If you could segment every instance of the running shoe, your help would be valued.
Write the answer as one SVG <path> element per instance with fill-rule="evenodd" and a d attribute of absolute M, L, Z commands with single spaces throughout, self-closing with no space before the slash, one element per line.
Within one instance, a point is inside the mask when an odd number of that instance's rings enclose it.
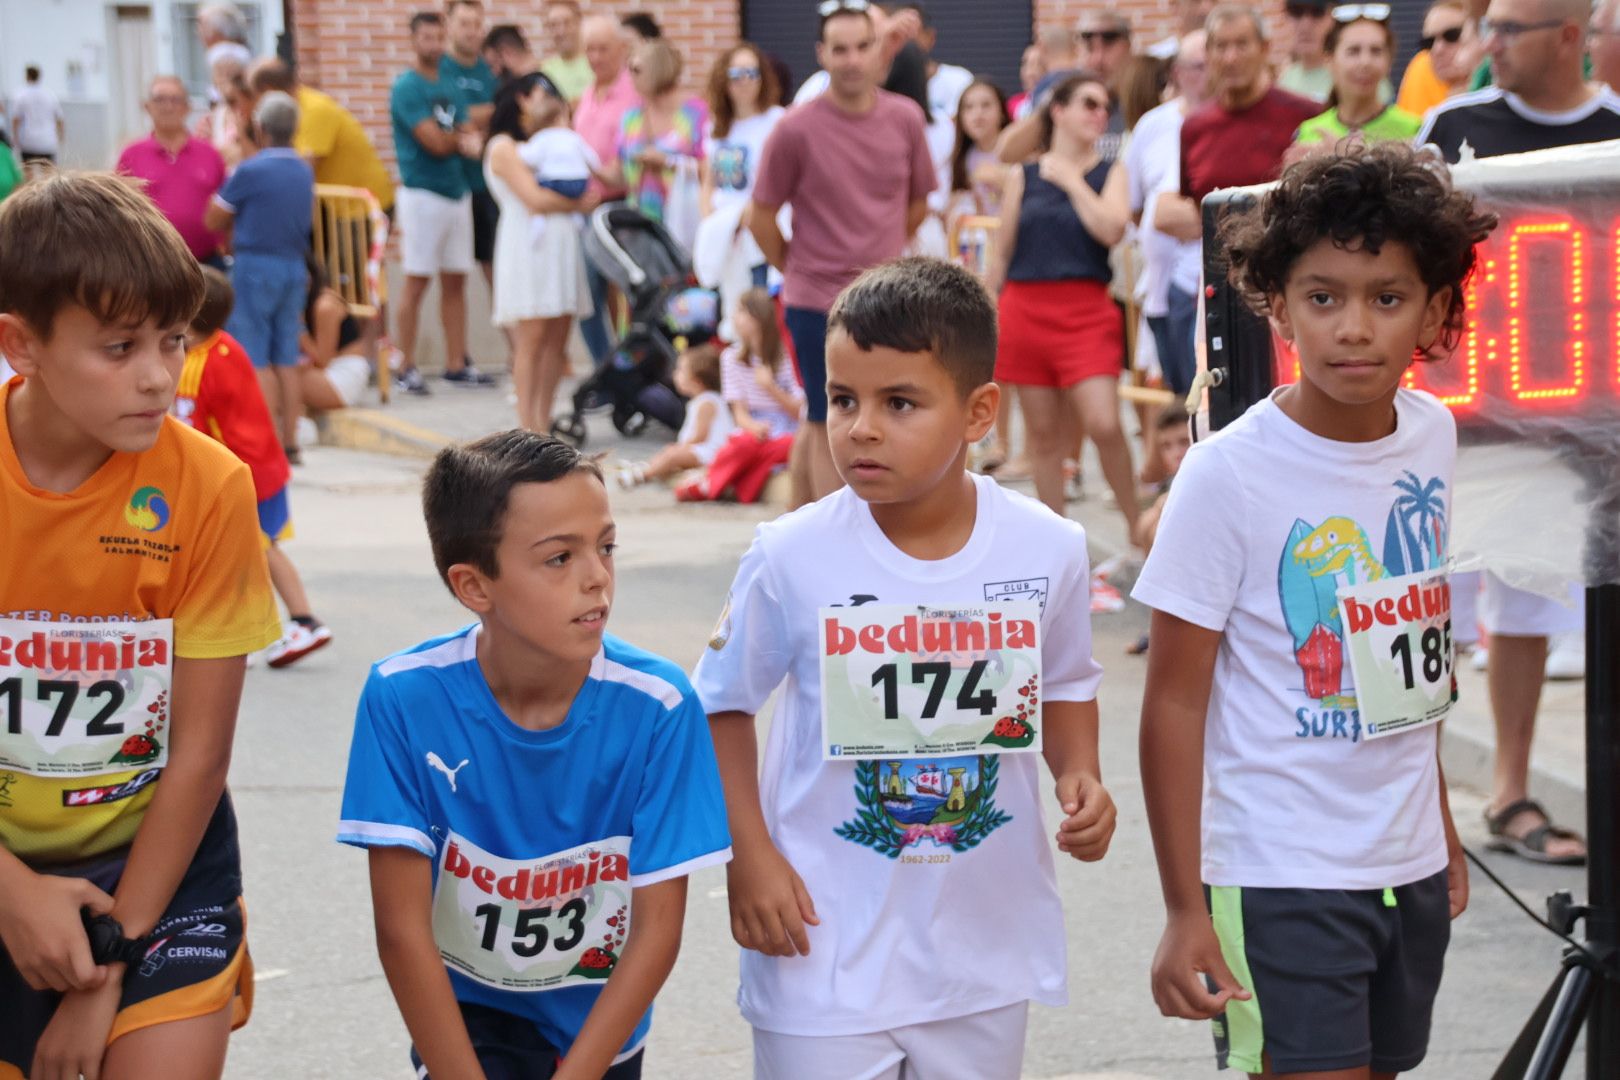
<path fill-rule="evenodd" d="M 480 372 L 469 363 L 458 370 L 453 371 L 446 369 L 441 376 L 444 381 L 453 385 L 471 387 L 487 387 L 495 385 L 496 380 L 493 376 Z"/>
<path fill-rule="evenodd" d="M 327 626 L 321 624 L 312 629 L 294 621 L 288 625 L 284 636 L 265 650 L 266 663 L 271 669 L 286 667 L 330 643 L 333 635 Z"/>
<path fill-rule="evenodd" d="M 1546 664 L 1546 680 L 1563 681 L 1584 679 L 1586 672 L 1585 630 L 1552 634 Z"/>
<path fill-rule="evenodd" d="M 398 391 L 424 396 L 430 395 L 431 391 L 421 373 L 419 369 L 413 367 L 395 375 L 395 386 Z"/>

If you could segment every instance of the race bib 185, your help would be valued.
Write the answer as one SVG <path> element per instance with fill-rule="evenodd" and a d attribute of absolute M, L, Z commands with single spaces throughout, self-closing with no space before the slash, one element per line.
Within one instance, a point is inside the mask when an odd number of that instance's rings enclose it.
<path fill-rule="evenodd" d="M 823 608 L 818 612 L 824 759 L 895 759 L 1009 752 L 1038 752 L 1041 748 L 1041 674 L 1040 605 L 1031 599 L 958 607 L 881 604 Z"/>
<path fill-rule="evenodd" d="M 631 913 L 628 836 L 612 837 L 573 849 L 530 859 L 512 860 L 495 856 L 452 831 L 441 854 L 432 912 L 434 938 L 447 965 L 482 984 L 505 990 L 531 992 L 602 981 L 609 977 L 627 938 Z"/>
<path fill-rule="evenodd" d="M 1449 578 L 1445 570 L 1430 570 L 1339 588 L 1338 593 L 1348 655 L 1356 687 L 1357 704 L 1368 740 L 1440 723 L 1450 711 L 1453 687 L 1453 651 Z"/>
<path fill-rule="evenodd" d="M 173 630 L 172 619 L 68 624 L 0 618 L 0 768 L 38 776 L 80 777 L 163 767 L 167 762 Z"/>

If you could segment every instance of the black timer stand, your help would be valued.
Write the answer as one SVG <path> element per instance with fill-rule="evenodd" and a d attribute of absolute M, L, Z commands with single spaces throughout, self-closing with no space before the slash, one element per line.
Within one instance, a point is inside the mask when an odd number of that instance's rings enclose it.
<path fill-rule="evenodd" d="M 1588 1080 L 1620 1079 L 1620 585 L 1610 584 L 1586 589 L 1586 792 L 1589 859 L 1587 903 L 1580 905 L 1564 890 L 1547 899 L 1549 923 L 1568 936 L 1583 922 L 1586 936 L 1580 946 L 1566 948 L 1560 970 L 1491 1080 L 1552 1080 L 1561 1076 L 1584 1025 Z M 1205 243 L 1205 310 L 1210 426 L 1218 431 L 1275 387 L 1271 329 L 1228 284 L 1216 236 L 1216 223 L 1228 207 L 1241 208 L 1253 203 L 1254 192 L 1242 189 L 1208 196 L 1202 206 Z M 1585 554 L 1587 581 L 1620 581 L 1620 498 L 1615 481 L 1620 461 L 1597 459 L 1590 449 L 1570 448 L 1595 493 Z"/>

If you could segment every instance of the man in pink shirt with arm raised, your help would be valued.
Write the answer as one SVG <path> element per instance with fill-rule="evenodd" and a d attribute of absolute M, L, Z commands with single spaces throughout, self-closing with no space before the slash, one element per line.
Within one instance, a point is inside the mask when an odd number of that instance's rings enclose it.
<path fill-rule="evenodd" d="M 212 197 L 225 180 L 225 166 L 220 154 L 208 141 L 192 138 L 185 127 L 190 104 L 184 83 L 175 75 L 159 75 L 152 80 L 145 108 L 153 122 L 153 135 L 128 145 L 119 156 L 117 172 L 145 181 L 144 189 L 200 262 L 222 268 L 219 235 L 206 227 L 203 217 Z"/>
<path fill-rule="evenodd" d="M 881 58 L 876 27 L 865 6 L 843 6 L 823 3 L 816 59 L 831 78 L 826 93 L 790 110 L 770 135 L 762 153 L 748 223 L 766 258 L 784 274 L 785 316 L 806 398 L 806 423 L 800 428 L 798 452 L 808 453 L 812 494 L 819 499 L 840 486 L 826 434 L 827 405 L 824 345 L 828 312 L 838 294 L 865 269 L 900 255 L 927 212 L 926 197 L 936 184 L 921 110 L 909 99 L 879 89 Z M 787 241 L 777 224 L 777 213 L 783 204 L 792 205 L 794 239 Z"/>

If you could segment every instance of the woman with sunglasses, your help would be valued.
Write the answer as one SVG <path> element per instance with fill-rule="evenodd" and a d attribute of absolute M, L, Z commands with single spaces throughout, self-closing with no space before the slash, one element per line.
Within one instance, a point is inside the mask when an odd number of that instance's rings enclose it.
<path fill-rule="evenodd" d="M 1109 294 L 1109 249 L 1123 239 L 1129 218 L 1126 175 L 1122 166 L 1104 159 L 1098 145 L 1108 126 L 1110 94 L 1099 76 L 1081 71 L 1059 81 L 1041 111 L 1043 154 L 1009 174 L 987 284 L 999 297 L 1000 336 L 996 366 L 997 381 L 1016 385 L 1026 424 L 1027 451 L 1038 498 L 1061 516 L 1066 510 L 1063 464 L 1067 425 L 1075 413 L 1097 450 L 1105 476 L 1134 535 L 1138 507 L 1129 447 L 1121 427 L 1117 380 L 1122 369 L 1124 338 L 1122 313 Z"/>
<path fill-rule="evenodd" d="M 750 285 L 764 287 L 768 268 L 765 259 L 745 227 L 745 211 L 750 200 L 759 163 L 767 138 L 784 113 L 776 72 L 757 46 L 743 41 L 717 59 L 709 77 L 707 96 L 711 120 L 705 136 L 699 208 L 707 227 L 722 228 L 729 234 L 732 257 L 746 256 Z M 730 312 L 736 299 L 722 281 L 726 312 Z"/>
<path fill-rule="evenodd" d="M 1420 48 L 1408 64 L 1397 98 L 1397 105 L 1419 117 L 1452 95 L 1464 90 L 1477 58 L 1465 36 L 1468 29 L 1468 15 L 1462 0 L 1438 0 L 1429 9 L 1424 18 Z"/>
<path fill-rule="evenodd" d="M 1387 102 L 1380 91 L 1391 70 L 1396 48 L 1395 35 L 1389 24 L 1390 6 L 1383 3 L 1342 5 L 1332 10 L 1333 23 L 1325 41 L 1333 83 L 1324 112 L 1302 124 L 1296 137 L 1296 146 L 1332 146 L 1347 137 L 1357 136 L 1368 142 L 1394 141 L 1411 142 L 1422 124 L 1419 117 Z"/>

